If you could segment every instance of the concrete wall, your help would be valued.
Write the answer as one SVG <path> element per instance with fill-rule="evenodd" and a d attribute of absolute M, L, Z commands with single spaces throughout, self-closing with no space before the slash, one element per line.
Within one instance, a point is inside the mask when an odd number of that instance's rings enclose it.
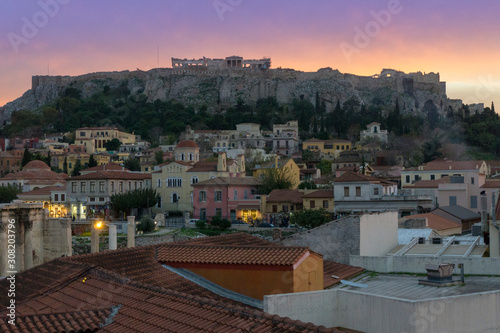
<path fill-rule="evenodd" d="M 385 255 L 392 249 L 398 245 L 398 212 L 396 211 L 389 212 L 366 214 L 360 216 L 360 256 L 369 255 L 374 256 Z"/>
<path fill-rule="evenodd" d="M 353 291 L 335 289 L 315 292 L 264 296 L 264 311 L 286 317 L 329 327 L 338 326 L 361 331 L 375 333 L 400 332 L 409 333 L 442 332 L 466 333 L 473 332 L 496 332 L 500 326 L 500 291 L 496 291 L 448 297 L 441 297 L 427 300 L 411 301 L 395 298 L 376 296 Z"/>
<path fill-rule="evenodd" d="M 313 229 L 301 232 L 285 238 L 280 243 L 285 246 L 307 246 L 312 250 L 323 255 L 323 259 L 335 261 L 340 263 L 349 264 L 349 255 L 359 255 L 360 247 L 360 216 L 349 216 L 328 223 Z"/>
<path fill-rule="evenodd" d="M 399 256 L 360 256 L 354 255 L 350 257 L 350 265 L 363 267 L 368 270 L 383 273 L 413 273 L 422 274 L 426 273 L 425 265 L 429 263 L 464 263 L 465 274 L 486 275 L 496 275 L 500 274 L 500 258 L 473 258 L 451 257 L 442 257 L 436 258 L 429 256 L 411 256 L 407 255 Z"/>

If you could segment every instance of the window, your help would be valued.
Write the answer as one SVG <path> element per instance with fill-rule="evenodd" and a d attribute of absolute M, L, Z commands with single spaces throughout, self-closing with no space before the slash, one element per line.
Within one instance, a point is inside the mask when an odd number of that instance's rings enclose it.
<path fill-rule="evenodd" d="M 197 176 L 193 176 L 191 179 L 191 184 L 195 184 L 199 182 L 199 180 Z"/>
<path fill-rule="evenodd" d="M 162 206 L 162 201 L 161 197 L 158 197 L 157 208 L 161 208 Z"/>
<path fill-rule="evenodd" d="M 161 179 L 157 179 L 157 185 L 156 183 L 157 188 L 161 187 Z"/>
<path fill-rule="evenodd" d="M 65 194 L 61 194 L 61 202 L 64 202 L 65 200 Z"/>
<path fill-rule="evenodd" d="M 244 199 L 248 199 L 248 191 L 246 188 L 244 191 Z"/>
<path fill-rule="evenodd" d="M 222 191 L 217 190 L 216 192 L 215 190 L 215 202 L 222 202 Z"/>
<path fill-rule="evenodd" d="M 311 200 L 310 203 L 310 207 L 311 209 L 315 208 L 315 200 Z"/>
<path fill-rule="evenodd" d="M 414 175 L 414 181 L 418 181 L 419 180 L 419 176 L 418 175 Z"/>
<path fill-rule="evenodd" d="M 174 203 L 178 203 L 179 201 L 179 196 L 175 193 L 173 193 L 171 197 L 171 202 Z"/>
<path fill-rule="evenodd" d="M 168 187 L 181 187 L 182 185 L 182 179 L 178 177 L 170 177 L 166 180 L 167 186 Z"/>
<path fill-rule="evenodd" d="M 119 192 L 123 192 L 123 181 L 120 181 L 119 186 Z"/>
<path fill-rule="evenodd" d="M 201 208 L 200 211 L 200 219 L 202 220 L 206 220 L 206 208 Z"/>
<path fill-rule="evenodd" d="M 406 183 L 410 183 L 410 176 L 408 175 L 406 175 L 406 180 L 405 178 L 406 182 Z"/>
<path fill-rule="evenodd" d="M 361 195 L 361 187 L 356 187 L 356 197 L 360 197 Z"/>
<path fill-rule="evenodd" d="M 473 209 L 477 209 L 478 207 L 477 201 L 477 196 L 471 196 L 470 199 L 470 208 Z"/>
<path fill-rule="evenodd" d="M 449 199 L 449 206 L 456 206 L 457 204 L 457 197 L 455 196 L 450 196 Z"/>
<path fill-rule="evenodd" d="M 132 184 L 130 180 L 128 183 L 128 191 L 131 191 L 132 189 Z"/>
<path fill-rule="evenodd" d="M 431 174 L 433 175 L 430 175 L 430 180 L 435 180 L 435 175 Z"/>
<path fill-rule="evenodd" d="M 215 211 L 215 215 L 218 216 L 222 216 L 222 208 L 216 208 Z"/>
<path fill-rule="evenodd" d="M 200 191 L 199 194 L 199 202 L 206 202 L 206 191 Z"/>
<path fill-rule="evenodd" d="M 234 190 L 234 194 L 233 199 L 236 200 L 238 199 L 238 191 L 236 190 Z"/>
<path fill-rule="evenodd" d="M 84 132 L 80 132 L 80 136 L 84 137 L 86 133 Z"/>
<path fill-rule="evenodd" d="M 323 200 L 323 208 L 328 208 L 329 206 L 328 200 Z"/>
<path fill-rule="evenodd" d="M 111 192 L 114 192 L 115 190 L 115 185 L 114 181 L 111 181 Z"/>
<path fill-rule="evenodd" d="M 273 213 L 279 212 L 278 211 L 277 205 L 273 205 L 272 208 Z"/>
<path fill-rule="evenodd" d="M 85 191 L 86 193 L 86 182 L 81 182 L 80 185 L 80 192 L 84 193 Z"/>
<path fill-rule="evenodd" d="M 349 191 L 349 187 L 344 187 L 344 197 L 348 197 L 350 196 Z"/>
<path fill-rule="evenodd" d="M 377 196 L 379 195 L 379 188 L 374 188 L 374 195 Z"/>
<path fill-rule="evenodd" d="M 99 184 L 99 192 L 104 192 L 105 183 L 104 181 L 100 181 Z"/>
<path fill-rule="evenodd" d="M 55 194 L 54 197 L 54 201 L 57 201 L 55 202 L 59 201 L 59 194 Z"/>
<path fill-rule="evenodd" d="M 95 181 L 91 181 L 90 184 L 90 192 L 93 193 L 95 192 Z"/>
<path fill-rule="evenodd" d="M 134 188 L 136 191 L 137 187 L 137 181 L 135 181 L 134 184 Z"/>
<path fill-rule="evenodd" d="M 471 177 L 471 184 L 474 184 L 475 182 L 474 177 Z"/>

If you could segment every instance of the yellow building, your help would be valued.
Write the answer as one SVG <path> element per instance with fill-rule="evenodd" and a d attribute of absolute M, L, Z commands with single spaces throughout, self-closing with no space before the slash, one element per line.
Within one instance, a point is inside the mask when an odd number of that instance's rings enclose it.
<path fill-rule="evenodd" d="M 336 140 L 321 140 L 313 138 L 303 142 L 303 150 L 307 149 L 311 151 L 320 153 L 322 157 L 324 156 L 337 157 L 343 151 L 347 151 L 351 149 L 352 145 L 351 141 L 338 139 Z"/>
<path fill-rule="evenodd" d="M 82 145 L 84 146 L 87 153 L 91 154 L 97 151 L 106 151 L 105 144 L 113 139 L 117 139 L 123 144 L 134 144 L 136 141 L 135 135 L 132 132 L 132 134 L 119 131 L 117 128 L 109 127 L 86 127 L 77 129 L 75 135 L 75 144 Z"/>
<path fill-rule="evenodd" d="M 308 190 L 302 195 L 303 205 L 303 209 L 324 209 L 328 212 L 333 213 L 334 211 L 334 204 L 333 189 L 327 190 Z"/>
<path fill-rule="evenodd" d="M 68 210 L 66 204 L 66 186 L 49 186 L 35 189 L 31 191 L 18 194 L 18 199 L 23 201 L 23 203 L 42 203 L 44 208 L 48 210 L 49 214 L 49 217 L 68 217 Z"/>
<path fill-rule="evenodd" d="M 278 169 L 282 172 L 284 172 L 289 175 L 293 185 L 292 189 L 296 189 L 300 183 L 300 169 L 298 165 L 294 162 L 292 158 L 285 159 L 280 161 L 276 156 L 274 162 L 269 162 L 260 165 L 256 165 L 253 170 L 252 176 L 255 178 L 263 178 L 268 169 L 274 168 Z"/>

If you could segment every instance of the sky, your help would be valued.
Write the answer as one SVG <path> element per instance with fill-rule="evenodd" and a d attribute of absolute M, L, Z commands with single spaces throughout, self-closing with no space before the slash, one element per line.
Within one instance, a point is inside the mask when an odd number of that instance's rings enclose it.
<path fill-rule="evenodd" d="M 329 66 L 343 73 L 370 75 L 379 74 L 384 67 L 409 72 L 438 72 L 442 81 L 446 81 L 448 97 L 461 99 L 468 103 L 500 104 L 500 19 L 500 0 L 471 1 L 467 0 L 349 0 L 143 0 L 0 0 L 0 106 L 19 97 L 30 88 L 32 75 L 79 75 L 93 72 L 131 70 L 147 70 L 158 67 L 171 67 L 171 58 L 223 58 L 227 56 L 238 55 L 248 59 L 272 58 L 272 67 L 292 68 L 304 71 L 314 71 Z"/>

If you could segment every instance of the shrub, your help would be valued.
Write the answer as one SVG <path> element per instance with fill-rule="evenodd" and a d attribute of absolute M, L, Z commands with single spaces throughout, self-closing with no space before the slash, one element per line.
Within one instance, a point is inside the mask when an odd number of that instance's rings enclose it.
<path fill-rule="evenodd" d="M 219 229 L 224 230 L 229 229 L 231 226 L 231 222 L 227 219 L 226 218 L 222 219 L 221 217 L 217 215 L 218 216 L 214 216 L 211 221 L 211 226 L 215 227 Z"/>
<path fill-rule="evenodd" d="M 138 226 L 137 227 L 138 231 L 141 231 L 145 233 L 153 232 L 155 228 L 155 224 L 153 219 L 151 217 L 147 216 L 143 216 Z"/>
<path fill-rule="evenodd" d="M 205 229 L 206 225 L 207 225 L 207 221 L 203 220 L 199 220 L 195 222 L 195 224 L 196 228 L 201 229 Z"/>

